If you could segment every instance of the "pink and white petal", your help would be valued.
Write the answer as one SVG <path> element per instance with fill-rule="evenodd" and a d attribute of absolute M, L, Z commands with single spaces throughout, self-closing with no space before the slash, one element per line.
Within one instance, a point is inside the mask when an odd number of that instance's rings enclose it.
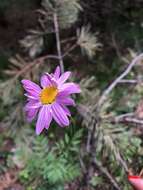
<path fill-rule="evenodd" d="M 67 96 L 74 93 L 80 93 L 81 91 L 79 85 L 78 85 L 74 83 L 70 82 L 71 83 L 66 83 L 62 85 L 59 93 L 67 95 Z"/>
<path fill-rule="evenodd" d="M 26 104 L 24 108 L 24 111 L 28 111 L 29 109 L 29 107 L 33 106 L 39 102 L 35 100 L 29 100 Z"/>
<path fill-rule="evenodd" d="M 33 109 L 26 111 L 26 118 L 28 122 L 30 122 L 35 118 L 37 114 L 39 109 Z"/>
<path fill-rule="evenodd" d="M 68 126 L 69 124 L 69 120 L 67 116 L 65 111 L 63 109 L 59 104 L 55 102 L 56 103 L 52 104 L 51 109 L 52 107 L 52 115 L 54 119 L 61 127 Z"/>
<path fill-rule="evenodd" d="M 35 83 L 29 80 L 24 79 L 21 81 L 25 90 L 30 93 L 35 93 L 39 94 L 41 92 L 41 88 Z"/>
<path fill-rule="evenodd" d="M 26 93 L 27 95 L 32 97 L 36 99 L 39 97 L 40 92 L 37 93 L 37 92 L 32 89 L 31 90 L 27 89 L 26 91 L 28 92 Z"/>
<path fill-rule="evenodd" d="M 38 119 L 36 125 L 36 134 L 39 135 L 45 127 L 45 111 L 44 107 L 42 107 L 39 112 L 38 117 Z"/>
<path fill-rule="evenodd" d="M 55 79 L 58 80 L 60 76 L 61 70 L 60 72 L 60 68 L 61 67 L 57 66 L 55 71 L 54 74 Z"/>
<path fill-rule="evenodd" d="M 41 82 L 40 80 L 41 84 L 41 86 L 44 88 L 52 85 L 51 79 L 50 81 L 48 76 L 47 78 L 47 75 L 43 75 L 41 78 Z"/>
<path fill-rule="evenodd" d="M 37 96 L 31 95 L 30 93 L 26 93 L 24 94 L 28 99 L 29 100 L 33 100 L 38 101 L 39 100 L 39 96 L 35 95 Z"/>
<path fill-rule="evenodd" d="M 68 71 L 68 72 L 63 73 L 60 77 L 57 82 L 58 82 L 59 85 L 61 85 L 68 79 L 71 74 L 72 73 Z"/>
<path fill-rule="evenodd" d="M 60 90 L 57 97 L 59 98 L 60 97 L 68 97 L 70 95 L 69 92 L 68 92 L 64 90 Z"/>
<path fill-rule="evenodd" d="M 66 106 L 62 105 L 61 105 L 67 116 L 71 116 L 71 114 L 69 110 Z"/>
<path fill-rule="evenodd" d="M 50 105 L 46 105 L 44 106 L 45 112 L 45 128 L 48 129 L 52 120 L 51 106 Z"/>
<path fill-rule="evenodd" d="M 63 96 L 64 97 L 60 96 L 62 97 L 58 96 L 57 97 L 56 101 L 60 104 L 70 106 L 75 106 L 75 102 L 72 98 Z"/>
<path fill-rule="evenodd" d="M 48 73 L 45 73 L 45 74 L 49 80 L 52 86 L 57 86 L 57 84 L 56 80 L 53 76 Z"/>
<path fill-rule="evenodd" d="M 41 102 L 35 102 L 31 103 L 27 103 L 25 107 L 25 109 L 37 109 L 41 107 L 42 106 Z"/>

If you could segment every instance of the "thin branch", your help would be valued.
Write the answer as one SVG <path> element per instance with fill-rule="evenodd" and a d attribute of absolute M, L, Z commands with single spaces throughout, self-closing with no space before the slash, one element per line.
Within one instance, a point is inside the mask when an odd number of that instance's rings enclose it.
<path fill-rule="evenodd" d="M 64 53 L 62 57 L 64 58 L 66 56 L 78 46 L 78 44 L 76 43 L 74 44 Z"/>
<path fill-rule="evenodd" d="M 86 144 L 86 150 L 89 154 L 91 151 L 91 150 L 93 142 L 95 132 L 97 125 L 97 121 L 94 119 L 93 118 L 90 124 L 90 125 L 92 128 L 92 129 L 88 131 L 87 143 Z"/>
<path fill-rule="evenodd" d="M 59 30 L 59 26 L 58 19 L 56 11 L 53 15 L 54 24 L 55 30 L 56 39 L 57 49 L 59 60 L 61 71 L 63 74 L 64 70 L 64 66 L 63 59 L 61 51 L 60 35 Z"/>
<path fill-rule="evenodd" d="M 86 145 L 86 150 L 89 154 L 90 150 L 90 149 L 91 143 L 90 145 L 91 141 L 91 137 L 92 135 L 91 130 L 88 130 L 88 133 Z"/>
<path fill-rule="evenodd" d="M 40 57 L 35 60 L 32 62 L 31 62 L 28 64 L 21 70 L 17 73 L 16 74 L 14 78 L 14 81 L 20 77 L 22 75 L 28 71 L 33 67 L 37 65 L 37 64 L 41 64 L 47 59 L 54 59 L 58 60 L 60 59 L 59 56 L 55 55 L 47 55 Z M 73 49 L 77 47 L 77 44 L 75 44 L 69 48 L 63 55 L 62 58 L 66 57 Z"/>
<path fill-rule="evenodd" d="M 129 171 L 127 164 L 124 160 L 124 158 L 123 160 L 121 156 L 119 151 L 119 155 L 118 159 L 120 163 L 120 164 L 124 169 L 128 174 L 128 170 Z"/>
<path fill-rule="evenodd" d="M 118 84 L 119 82 L 120 84 L 120 81 L 126 77 L 135 65 L 137 62 L 141 61 L 142 57 L 143 59 L 143 54 L 141 54 L 135 58 L 128 66 L 124 72 L 115 79 L 103 93 L 100 99 L 99 100 L 97 107 L 98 111 L 100 109 L 108 97 L 108 96 L 111 92 Z"/>
<path fill-rule="evenodd" d="M 123 79 L 119 81 L 119 83 L 126 84 L 138 84 L 140 82 L 137 80 L 133 80 Z"/>
<path fill-rule="evenodd" d="M 47 56 L 43 56 L 39 58 L 38 58 L 32 62 L 28 64 L 21 70 L 15 75 L 14 80 L 14 81 L 20 77 L 22 75 L 28 71 L 33 67 L 37 65 L 38 64 L 42 64 L 44 60 L 49 59 L 59 59 L 58 56 L 54 55 L 45 55 Z"/>
<path fill-rule="evenodd" d="M 66 39 L 61 40 L 61 43 L 66 43 L 71 42 L 77 40 L 77 37 L 73 36 L 75 37 L 71 37 Z"/>
<path fill-rule="evenodd" d="M 133 123 L 137 125 L 138 124 L 139 125 L 143 125 L 143 120 L 135 118 L 128 118 L 128 117 L 123 120 L 126 122 Z"/>
<path fill-rule="evenodd" d="M 80 151 L 79 157 L 80 165 L 83 172 L 84 173 L 86 173 L 87 169 L 84 162 L 82 158 L 83 158 L 82 153 Z"/>
<path fill-rule="evenodd" d="M 121 190 L 120 186 L 118 185 L 116 181 L 111 175 L 108 170 L 104 167 L 103 167 L 102 163 L 95 158 L 94 159 L 94 163 L 99 169 L 110 181 L 115 188 L 115 189 L 120 190 Z"/>
<path fill-rule="evenodd" d="M 137 125 L 141 125 L 142 127 L 143 123 L 143 119 L 140 119 L 136 118 L 134 113 L 132 112 L 130 113 L 128 113 L 113 117 L 107 118 L 105 119 L 111 122 L 112 123 L 116 123 L 114 124 L 119 123 L 131 123 Z"/>
<path fill-rule="evenodd" d="M 120 60 L 122 56 L 119 48 L 116 41 L 115 36 L 113 33 L 111 36 L 112 42 L 112 44 L 116 51 L 116 53 L 119 58 Z"/>
<path fill-rule="evenodd" d="M 141 125 L 142 127 L 143 123 L 143 119 L 139 119 L 134 117 L 128 117 L 124 116 L 126 117 L 118 116 L 114 118 L 111 122 L 116 123 L 131 123 L 137 125 Z"/>
<path fill-rule="evenodd" d="M 109 115 L 102 117 L 101 116 L 101 120 L 104 122 L 105 120 L 105 123 L 109 121 L 109 122 L 113 123 L 117 123 L 121 120 L 122 120 L 127 117 L 134 117 L 134 113 L 132 111 L 131 113 L 127 113 L 115 116 L 109 116 L 111 115 L 107 116 Z"/>

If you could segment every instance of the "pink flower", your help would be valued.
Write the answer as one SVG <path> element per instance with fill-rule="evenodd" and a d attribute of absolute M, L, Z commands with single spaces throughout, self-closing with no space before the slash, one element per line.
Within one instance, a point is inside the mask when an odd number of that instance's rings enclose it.
<path fill-rule="evenodd" d="M 71 73 L 72 72 L 66 72 L 61 75 L 60 73 L 60 69 L 58 66 L 53 74 L 51 74 L 45 73 L 41 78 L 41 87 L 33 82 L 29 80 L 22 80 L 23 88 L 25 89 L 28 102 L 27 103 L 24 110 L 25 110 L 27 119 L 30 122 L 35 118 L 38 113 L 38 117 L 36 125 L 36 134 L 39 135 L 42 131 L 44 128 L 48 129 L 53 118 L 55 120 L 58 125 L 62 127 L 70 125 L 69 124 L 69 118 L 67 117 L 71 116 L 70 112 L 67 106 L 74 106 L 75 104 L 74 100 L 70 97 L 71 94 L 76 93 L 80 93 L 81 91 L 78 85 L 72 82 L 69 82 L 65 83 L 69 77 Z"/>
<path fill-rule="evenodd" d="M 141 176 L 136 176 L 130 175 L 129 174 L 128 179 L 133 186 L 136 190 L 143 190 L 143 178 L 139 177 Z"/>

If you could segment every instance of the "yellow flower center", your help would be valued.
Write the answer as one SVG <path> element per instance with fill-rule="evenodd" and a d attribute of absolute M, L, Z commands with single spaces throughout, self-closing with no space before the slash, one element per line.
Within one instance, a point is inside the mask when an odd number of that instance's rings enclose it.
<path fill-rule="evenodd" d="M 40 99 L 43 105 L 44 104 L 50 104 L 54 102 L 56 97 L 58 93 L 58 89 L 55 87 L 47 87 L 43 89 L 40 95 Z"/>

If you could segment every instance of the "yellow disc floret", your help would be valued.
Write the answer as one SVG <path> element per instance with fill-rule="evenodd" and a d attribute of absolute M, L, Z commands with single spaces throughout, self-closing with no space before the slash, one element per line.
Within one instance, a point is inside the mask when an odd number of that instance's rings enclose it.
<path fill-rule="evenodd" d="M 56 87 L 47 87 L 43 89 L 40 94 L 40 99 L 43 105 L 44 104 L 50 104 L 54 102 L 58 93 L 58 91 Z"/>

